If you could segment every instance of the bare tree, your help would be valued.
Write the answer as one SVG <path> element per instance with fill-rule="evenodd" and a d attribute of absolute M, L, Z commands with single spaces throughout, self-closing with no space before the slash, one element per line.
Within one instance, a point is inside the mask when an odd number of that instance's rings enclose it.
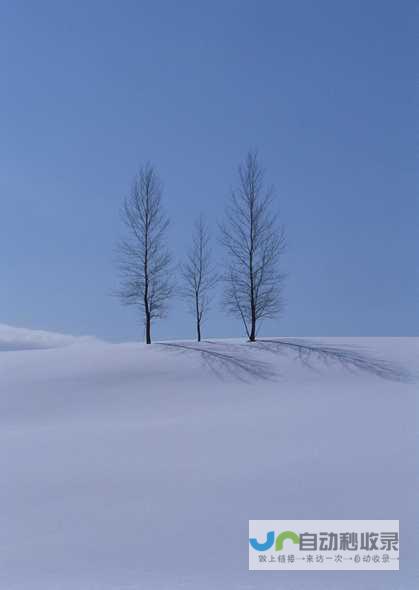
<path fill-rule="evenodd" d="M 249 340 L 255 341 L 260 320 L 276 317 L 282 306 L 282 291 L 285 275 L 280 272 L 279 261 L 285 247 L 285 235 L 283 227 L 279 224 L 274 199 L 273 188 L 265 188 L 264 171 L 260 165 L 257 152 L 249 152 L 245 160 L 239 167 L 239 181 L 237 190 L 233 191 L 226 211 L 225 222 L 221 226 L 221 238 L 227 254 L 227 268 L 224 278 L 224 303 L 226 310 L 242 320 Z"/>
<path fill-rule="evenodd" d="M 127 238 L 120 243 L 118 248 L 121 285 L 119 295 L 124 304 L 137 306 L 143 314 L 145 329 L 145 339 L 147 344 L 151 344 L 151 320 L 164 317 L 167 310 L 167 304 L 173 290 L 169 272 L 172 259 L 165 242 L 169 221 L 163 210 L 162 203 L 162 189 L 160 180 L 155 170 L 151 164 L 146 164 L 140 171 L 134 181 L 130 195 L 125 199 L 122 211 L 122 218 L 128 233 Z"/>
<path fill-rule="evenodd" d="M 187 257 L 187 261 L 181 266 L 181 273 L 183 284 L 181 294 L 188 303 L 189 311 L 194 314 L 196 323 L 197 338 L 198 342 L 201 340 L 202 323 L 209 309 L 211 297 L 211 293 L 217 282 L 217 275 L 212 265 L 210 245 L 209 244 L 210 240 L 208 228 L 202 216 L 201 215 L 195 224 L 192 245 Z"/>

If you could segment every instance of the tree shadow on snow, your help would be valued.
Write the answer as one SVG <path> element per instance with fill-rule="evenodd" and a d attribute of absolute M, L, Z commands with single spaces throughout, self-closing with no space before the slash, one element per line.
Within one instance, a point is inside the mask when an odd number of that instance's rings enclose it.
<path fill-rule="evenodd" d="M 199 355 L 204 365 L 221 379 L 232 377 L 246 382 L 256 380 L 276 380 L 280 375 L 278 363 L 274 359 L 271 361 L 257 359 L 258 353 L 267 352 L 275 357 L 293 355 L 295 360 L 299 362 L 305 367 L 317 372 L 322 368 L 336 366 L 351 372 L 366 372 L 386 380 L 410 383 L 415 380 L 412 374 L 404 367 L 396 362 L 374 356 L 369 352 L 356 347 L 329 345 L 321 342 L 304 339 L 277 338 L 275 339 L 260 339 L 253 343 L 245 342 L 240 343 L 216 341 L 204 341 L 200 343 L 181 342 L 165 343 L 159 344 L 179 353 L 190 353 Z"/>
<path fill-rule="evenodd" d="M 194 344 L 177 342 L 175 343 L 160 343 L 161 345 L 178 352 L 185 353 L 194 353 L 199 355 L 204 365 L 219 378 L 232 377 L 246 382 L 256 379 L 270 380 L 277 377 L 277 372 L 271 363 L 255 359 L 251 349 L 244 344 L 203 341 L 204 342 Z"/>
<path fill-rule="evenodd" d="M 324 343 L 302 339 L 262 339 L 255 342 L 256 346 L 273 354 L 286 354 L 293 353 L 300 363 L 309 369 L 316 370 L 322 366 L 338 366 L 352 372 L 360 371 L 369 373 L 386 380 L 402 382 L 413 382 L 414 378 L 410 371 L 395 361 L 377 357 L 367 351 L 357 347 L 329 345 Z"/>

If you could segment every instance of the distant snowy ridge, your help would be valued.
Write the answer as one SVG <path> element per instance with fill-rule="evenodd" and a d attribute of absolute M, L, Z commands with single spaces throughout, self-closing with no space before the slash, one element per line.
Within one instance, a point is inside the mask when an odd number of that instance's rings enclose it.
<path fill-rule="evenodd" d="M 76 336 L 40 330 L 32 330 L 24 328 L 19 328 L 0 323 L 0 351 L 34 350 L 59 348 L 82 342 L 89 342 L 96 341 L 96 338 L 88 336 Z"/>

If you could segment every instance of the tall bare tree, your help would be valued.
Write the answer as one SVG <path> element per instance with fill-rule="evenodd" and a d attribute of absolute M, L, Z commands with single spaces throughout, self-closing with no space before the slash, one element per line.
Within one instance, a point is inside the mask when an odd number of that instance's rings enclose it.
<path fill-rule="evenodd" d="M 145 339 L 147 344 L 151 344 L 151 330 L 152 320 L 164 317 L 166 313 L 168 301 L 172 293 L 173 288 L 170 278 L 171 256 L 166 245 L 166 233 L 169 223 L 162 206 L 162 186 L 158 175 L 151 164 L 146 164 L 140 171 L 133 184 L 130 195 L 125 199 L 122 210 L 122 218 L 127 230 L 127 238 L 120 242 L 118 249 L 118 259 L 121 283 L 119 295 L 124 304 L 137 306 L 143 314 L 145 329 Z"/>
<path fill-rule="evenodd" d="M 195 316 L 197 337 L 199 343 L 201 340 L 202 324 L 209 309 L 211 298 L 211 293 L 217 282 L 217 275 L 212 264 L 208 226 L 201 215 L 195 224 L 191 247 L 185 263 L 181 265 L 182 287 L 182 295 L 188 304 L 189 311 Z"/>
<path fill-rule="evenodd" d="M 227 267 L 224 278 L 224 305 L 228 312 L 242 320 L 249 340 L 255 341 L 260 320 L 276 317 L 282 306 L 282 292 L 285 275 L 280 270 L 279 262 L 285 247 L 285 231 L 279 223 L 273 188 L 265 187 L 264 171 L 261 166 L 256 152 L 249 152 L 243 163 L 239 167 L 239 177 L 238 188 L 232 192 L 231 198 L 225 214 L 225 222 L 221 226 L 221 238 L 227 254 Z"/>

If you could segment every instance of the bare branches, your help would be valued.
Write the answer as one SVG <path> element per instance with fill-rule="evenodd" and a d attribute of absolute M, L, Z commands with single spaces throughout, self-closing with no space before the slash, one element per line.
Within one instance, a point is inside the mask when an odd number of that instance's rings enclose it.
<path fill-rule="evenodd" d="M 124 304 L 138 306 L 144 315 L 144 321 L 146 332 L 146 342 L 151 343 L 151 320 L 164 317 L 167 309 L 167 305 L 173 289 L 168 273 L 172 259 L 170 254 L 165 244 L 165 237 L 169 222 L 163 210 L 162 203 L 162 189 L 160 180 L 152 165 L 146 164 L 140 171 L 133 184 L 130 195 L 125 199 L 122 211 L 122 218 L 127 230 L 127 238 L 120 243 L 118 248 L 119 258 L 118 262 L 121 282 L 121 287 L 118 293 Z"/>
<path fill-rule="evenodd" d="M 221 241 L 225 249 L 226 267 L 222 278 L 224 285 L 224 309 L 242 320 L 249 341 L 255 341 L 261 320 L 274 318 L 282 309 L 282 289 L 285 277 L 280 268 L 280 259 L 285 247 L 285 233 L 278 220 L 273 188 L 266 188 L 264 174 L 256 153 L 250 151 L 239 169 L 237 190 L 233 191 L 225 213 L 225 221 L 221 228 Z M 168 303 L 174 289 L 171 272 L 172 258 L 166 246 L 166 234 L 169 222 L 162 207 L 162 187 L 155 169 L 149 164 L 141 169 L 133 184 L 131 192 L 124 202 L 122 216 L 128 235 L 119 245 L 120 297 L 124 304 L 137 306 L 143 314 L 147 343 L 151 342 L 151 320 L 165 317 Z M 191 246 L 184 263 L 180 265 L 181 287 L 180 294 L 187 302 L 188 310 L 195 316 L 197 339 L 201 341 L 202 327 L 210 307 L 211 297 L 219 278 L 212 260 L 208 228 L 201 215 L 195 225 Z"/>
<path fill-rule="evenodd" d="M 188 308 L 191 313 L 195 315 L 197 335 L 197 340 L 201 341 L 201 330 L 203 321 L 209 309 L 211 297 L 211 293 L 217 282 L 218 278 L 211 260 L 210 240 L 208 228 L 202 216 L 200 216 L 195 225 L 192 245 L 185 262 L 181 267 L 182 285 L 181 294 L 188 304 Z"/>
<path fill-rule="evenodd" d="M 239 181 L 237 190 L 233 192 L 225 214 L 225 221 L 221 228 L 221 240 L 227 254 L 228 266 L 224 276 L 224 304 L 228 312 L 242 320 L 250 341 L 256 340 L 257 325 L 260 320 L 274 317 L 280 312 L 282 305 L 282 289 L 285 276 L 279 271 L 279 261 L 285 247 L 285 232 L 279 224 L 275 208 L 273 188 L 265 189 L 264 172 L 259 163 L 257 153 L 249 152 L 244 162 L 239 168 Z"/>

